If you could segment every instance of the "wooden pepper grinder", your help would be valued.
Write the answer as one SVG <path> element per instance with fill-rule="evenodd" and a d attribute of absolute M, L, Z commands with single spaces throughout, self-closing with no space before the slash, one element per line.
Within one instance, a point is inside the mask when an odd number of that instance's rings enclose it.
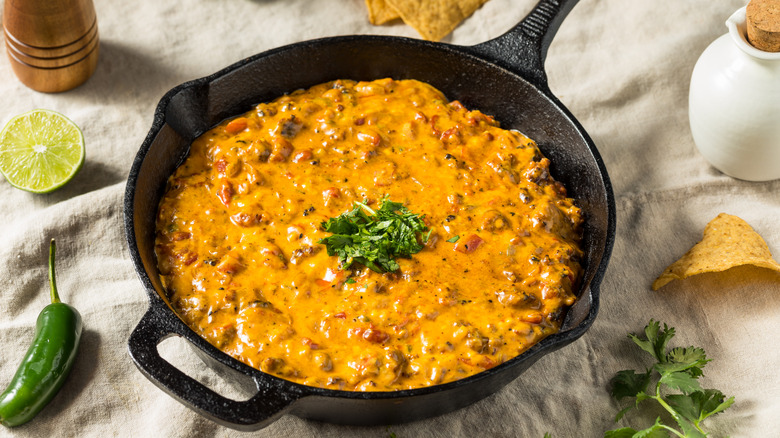
<path fill-rule="evenodd" d="M 54 93 L 69 90 L 82 84 L 92 75 L 97 65 L 99 42 L 96 14 L 92 0 L 5 0 L 3 18 L 3 26 L 7 53 L 14 72 L 23 84 L 37 91 Z"/>
<path fill-rule="evenodd" d="M 780 0 L 751 0 L 746 9 L 747 32 L 748 40 L 753 46 L 760 50 L 768 52 L 780 52 Z"/>

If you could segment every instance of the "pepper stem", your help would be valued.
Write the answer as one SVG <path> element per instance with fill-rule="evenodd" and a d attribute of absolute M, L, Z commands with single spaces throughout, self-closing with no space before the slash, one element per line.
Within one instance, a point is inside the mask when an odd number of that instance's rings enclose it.
<path fill-rule="evenodd" d="M 51 303 L 59 303 L 60 301 L 56 285 L 55 274 L 55 249 L 56 251 L 55 239 L 51 239 L 49 251 L 48 268 L 49 266 L 49 278 L 51 293 Z"/>

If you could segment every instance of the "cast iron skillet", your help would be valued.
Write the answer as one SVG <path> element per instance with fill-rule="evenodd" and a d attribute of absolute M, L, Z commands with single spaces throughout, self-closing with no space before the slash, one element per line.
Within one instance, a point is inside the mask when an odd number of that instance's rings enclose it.
<path fill-rule="evenodd" d="M 302 42 L 255 55 L 210 76 L 182 84 L 166 94 L 159 103 L 151 129 L 139 151 L 130 172 L 124 200 L 126 236 L 134 265 L 150 299 L 150 307 L 129 338 L 129 352 L 141 372 L 162 389 L 189 407 L 220 424 L 243 430 L 261 429 L 285 413 L 335 423 L 376 425 L 418 420 L 452 411 L 484 398 L 510 382 L 542 356 L 576 340 L 592 325 L 598 310 L 598 288 L 607 265 L 614 238 L 615 206 L 607 171 L 590 137 L 564 106 L 551 94 L 543 66 L 549 44 L 565 16 L 578 0 L 541 0 L 523 21 L 501 37 L 478 45 L 467 47 L 397 37 L 349 36 Z M 493 115 L 506 128 L 516 128 L 536 141 L 545 155 L 551 159 L 553 176 L 565 184 L 571 197 L 577 198 L 586 215 L 584 246 L 585 275 L 577 303 L 567 312 L 561 332 L 546 338 L 519 356 L 483 373 L 450 383 L 412 390 L 364 393 L 314 388 L 286 381 L 258 371 L 217 350 L 185 325 L 169 307 L 159 277 L 153 250 L 156 212 L 167 179 L 186 156 L 191 141 L 227 117 L 238 115 L 260 102 L 269 101 L 285 93 L 335 79 L 369 80 L 386 77 L 398 79 L 412 78 L 427 82 L 468 107 Z M 247 401 L 234 401 L 215 393 L 159 357 L 157 344 L 175 334 L 188 340 L 208 364 L 218 369 L 250 377 L 256 387 L 256 394 Z"/>

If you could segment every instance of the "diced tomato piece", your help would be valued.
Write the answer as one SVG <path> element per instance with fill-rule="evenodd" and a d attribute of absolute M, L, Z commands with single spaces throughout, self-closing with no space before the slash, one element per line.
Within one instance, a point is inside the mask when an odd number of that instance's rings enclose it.
<path fill-rule="evenodd" d="M 478 364 L 481 368 L 485 369 L 489 369 L 495 367 L 497 363 L 488 357 L 484 357 L 482 361 Z"/>
<path fill-rule="evenodd" d="M 380 144 L 381 138 L 379 134 L 375 132 L 365 131 L 361 131 L 356 134 L 357 139 L 362 142 L 376 146 Z"/>
<path fill-rule="evenodd" d="M 440 140 L 444 140 L 456 135 L 457 135 L 458 131 L 455 126 L 451 128 L 449 128 L 443 132 L 440 136 Z"/>
<path fill-rule="evenodd" d="M 310 349 L 315 350 L 319 349 L 319 345 L 318 344 L 313 342 L 310 338 L 304 336 L 301 340 L 302 344 L 309 347 Z"/>
<path fill-rule="evenodd" d="M 471 235 L 458 241 L 455 246 L 454 249 L 459 252 L 468 254 L 473 252 L 485 241 L 476 234 Z"/>
<path fill-rule="evenodd" d="M 460 357 L 459 356 L 457 360 L 469 366 L 473 366 L 473 364 L 469 358 Z"/>
<path fill-rule="evenodd" d="M 232 134 L 236 134 L 242 131 L 247 128 L 247 120 L 244 118 L 239 118 L 231 121 L 226 125 L 225 129 L 227 133 Z"/>
<path fill-rule="evenodd" d="M 334 187 L 331 187 L 323 191 L 323 197 L 327 200 L 331 198 L 337 198 L 340 196 L 340 192 L 338 188 Z"/>
<path fill-rule="evenodd" d="M 230 221 L 239 226 L 245 227 L 249 227 L 254 226 L 259 224 L 263 222 L 262 215 L 258 214 L 249 214 L 244 212 L 240 212 L 230 216 Z"/>
<path fill-rule="evenodd" d="M 355 337 L 362 336 L 363 333 L 365 329 L 361 327 L 354 327 L 349 329 L 347 333 L 347 337 L 351 339 L 351 338 Z"/>
<path fill-rule="evenodd" d="M 526 315 L 521 317 L 521 320 L 528 323 L 539 324 L 542 320 L 542 315 L 538 313 L 530 313 Z"/>
<path fill-rule="evenodd" d="M 436 128 L 436 123 L 439 117 L 438 115 L 435 115 L 431 117 L 429 124 L 431 128 L 432 132 L 434 136 L 438 137 L 441 135 L 441 131 Z"/>
<path fill-rule="evenodd" d="M 298 163 L 302 161 L 306 161 L 311 159 L 313 155 L 311 151 L 309 150 L 302 150 L 304 151 L 297 152 L 294 156 L 292 160 L 294 163 Z"/>
<path fill-rule="evenodd" d="M 369 328 L 363 332 L 362 337 L 366 340 L 372 343 L 383 343 L 391 337 L 384 332 L 380 330 Z"/>
<path fill-rule="evenodd" d="M 218 192 L 217 195 L 224 205 L 227 206 L 229 205 L 232 199 L 233 193 L 234 195 L 234 190 L 232 186 L 229 182 L 225 182 Z"/>
<path fill-rule="evenodd" d="M 286 161 L 289 156 L 293 153 L 294 149 L 293 145 L 286 139 L 279 136 L 275 136 L 272 142 L 273 144 L 272 151 L 269 157 L 269 161 L 275 162 L 279 162 Z"/>
<path fill-rule="evenodd" d="M 178 231 L 173 233 L 172 233 L 170 237 L 171 241 L 177 241 L 186 240 L 191 238 L 191 233 L 187 232 Z"/>
<path fill-rule="evenodd" d="M 186 251 L 178 256 L 182 261 L 183 265 L 189 265 L 195 262 L 198 258 L 198 254 L 190 251 Z"/>
<path fill-rule="evenodd" d="M 216 269 L 224 273 L 229 274 L 233 274 L 237 272 L 243 268 L 243 266 L 239 259 L 229 254 L 228 254 L 217 264 Z"/>

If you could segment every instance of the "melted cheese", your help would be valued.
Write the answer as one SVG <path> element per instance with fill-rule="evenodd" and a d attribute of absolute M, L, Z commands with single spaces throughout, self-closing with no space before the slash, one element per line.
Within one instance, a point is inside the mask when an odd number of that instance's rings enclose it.
<path fill-rule="evenodd" d="M 191 328 L 230 356 L 265 372 L 306 385 L 357 391 L 383 391 L 422 387 L 456 380 L 483 371 L 520 354 L 542 338 L 558 330 L 563 310 L 575 301 L 572 289 L 579 279 L 581 211 L 549 173 L 549 165 L 532 140 L 515 131 L 503 130 L 492 117 L 448 101 L 441 92 L 422 82 L 384 79 L 371 82 L 337 81 L 294 92 L 211 129 L 193 143 L 188 158 L 171 177 L 158 211 L 156 249 L 158 264 L 171 305 Z M 400 271 L 381 275 L 361 266 L 341 271 L 337 257 L 330 257 L 318 240 L 327 236 L 320 223 L 353 208 L 354 200 L 376 206 L 385 195 L 424 217 L 432 232 L 422 252 L 398 260 Z"/>

